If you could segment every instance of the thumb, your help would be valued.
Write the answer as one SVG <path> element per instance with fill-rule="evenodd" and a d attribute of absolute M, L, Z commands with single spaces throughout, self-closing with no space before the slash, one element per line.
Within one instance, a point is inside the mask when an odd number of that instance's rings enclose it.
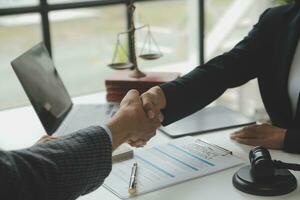
<path fill-rule="evenodd" d="M 140 96 L 139 92 L 136 90 L 130 90 L 123 99 L 120 104 L 120 106 L 129 105 L 135 103 L 141 103 Z"/>
<path fill-rule="evenodd" d="M 154 119 L 155 117 L 155 103 L 154 98 L 151 94 L 147 93 L 146 93 L 141 96 L 141 97 L 143 105 L 143 107 L 149 119 Z"/>

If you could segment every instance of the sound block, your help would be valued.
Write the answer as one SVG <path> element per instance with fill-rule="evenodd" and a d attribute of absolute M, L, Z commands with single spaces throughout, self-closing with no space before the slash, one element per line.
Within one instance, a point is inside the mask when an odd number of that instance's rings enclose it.
<path fill-rule="evenodd" d="M 293 191 L 297 188 L 297 181 L 293 174 L 288 170 L 284 169 L 276 169 L 275 176 L 272 180 L 268 181 L 269 180 L 260 181 L 254 180 L 250 172 L 251 168 L 250 166 L 244 166 L 246 167 L 242 167 L 239 171 L 234 174 L 232 181 L 233 181 L 233 185 L 239 190 L 243 192 L 255 195 L 262 196 L 276 196 L 283 195 L 289 193 Z"/>

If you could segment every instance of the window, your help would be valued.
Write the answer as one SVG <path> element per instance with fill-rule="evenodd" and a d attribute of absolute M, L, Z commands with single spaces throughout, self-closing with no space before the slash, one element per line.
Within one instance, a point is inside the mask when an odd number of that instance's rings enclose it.
<path fill-rule="evenodd" d="M 91 0 L 48 0 L 48 3 L 51 4 L 67 3 L 76 2 L 87 2 Z"/>
<path fill-rule="evenodd" d="M 0 17 L 0 83 L 0 109 L 3 109 L 23 105 L 28 103 L 26 96 L 10 64 L 11 61 L 26 50 L 30 48 L 37 43 L 42 40 L 40 28 L 40 16 L 37 14 L 26 14 L 22 15 L 15 15 Z"/>
<path fill-rule="evenodd" d="M 146 2 L 141 2 L 136 4 L 137 8 L 136 18 L 137 26 L 149 25 L 154 38 L 159 45 L 159 47 L 164 56 L 156 61 L 144 61 L 139 59 L 141 69 L 146 68 L 163 68 L 162 66 L 169 71 L 187 71 L 199 64 L 198 26 L 199 22 L 197 15 L 198 1 L 196 0 L 189 0 L 185 1 L 179 0 L 172 0 L 174 1 Z M 137 32 L 137 36 L 138 40 L 137 45 L 139 54 L 143 46 L 144 39 L 148 33 L 147 29 L 143 29 Z M 180 69 L 184 66 L 185 70 Z"/>
<path fill-rule="evenodd" d="M 107 65 L 111 62 L 118 32 L 126 31 L 126 15 L 124 5 L 117 5 L 113 6 L 57 11 L 50 12 L 50 18 L 52 46 L 52 51 L 57 70 L 58 70 L 68 90 L 72 96 L 80 95 L 104 90 L 104 81 L 105 77 L 114 72 Z"/>
<path fill-rule="evenodd" d="M 126 1 L 116 0 L 107 1 L 99 0 L 9 0 L 0 2 L 0 77 L 0 110 L 28 104 L 28 100 L 9 63 L 16 57 L 40 41 L 44 41 L 52 56 L 58 71 L 72 96 L 80 95 L 104 90 L 104 78 L 115 71 L 106 66 L 111 63 L 118 33 L 128 29 L 128 13 Z M 199 64 L 201 47 L 199 43 L 199 5 L 203 2 L 196 0 L 135 0 L 137 9 L 135 14 L 136 26 L 150 24 L 150 30 L 164 55 L 160 60 L 150 61 L 138 60 L 139 65 L 142 70 L 177 71 L 187 72 L 192 68 Z M 146 28 L 137 32 L 136 38 L 137 54 L 141 52 L 144 40 L 148 32 Z M 123 36 L 122 41 L 128 49 L 128 37 Z"/>
<path fill-rule="evenodd" d="M 38 5 L 38 1 L 40 0 L 1 0 L 0 3 L 0 8 L 10 8 L 19 7 L 30 6 L 34 6 Z"/>

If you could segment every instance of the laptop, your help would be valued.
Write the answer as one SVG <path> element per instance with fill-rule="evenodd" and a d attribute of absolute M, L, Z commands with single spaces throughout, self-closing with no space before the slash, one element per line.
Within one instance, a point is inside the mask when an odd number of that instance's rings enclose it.
<path fill-rule="evenodd" d="M 74 105 L 69 94 L 64 85 L 44 44 L 45 43 L 40 43 L 35 46 L 11 62 L 11 64 L 32 105 L 47 133 L 46 134 L 59 136 L 68 134 L 90 126 L 104 124 L 117 111 L 117 104 L 102 104 L 80 105 Z"/>
<path fill-rule="evenodd" d="M 230 109 L 224 106 L 219 105 L 217 106 L 207 107 L 197 112 L 182 119 L 167 126 L 159 128 L 160 130 L 171 137 L 175 138 L 189 135 L 193 135 L 211 132 L 234 128 L 251 125 L 256 123 L 256 121 L 250 117 L 245 116 L 240 113 Z"/>

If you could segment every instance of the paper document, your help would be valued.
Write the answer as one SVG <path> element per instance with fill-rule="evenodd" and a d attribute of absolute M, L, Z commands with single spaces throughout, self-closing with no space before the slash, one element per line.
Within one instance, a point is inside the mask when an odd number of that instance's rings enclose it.
<path fill-rule="evenodd" d="M 241 164 L 243 161 L 234 156 L 228 151 L 217 146 L 209 144 L 201 140 L 190 137 L 180 138 L 169 143 L 157 146 L 147 149 L 143 149 L 135 151 L 134 158 L 120 163 L 114 164 L 110 175 L 105 181 L 104 186 L 119 197 L 123 199 L 127 199 L 130 198 L 128 191 L 129 180 L 132 166 L 134 162 L 138 162 L 137 179 L 137 191 L 136 195 L 144 194 L 153 191 L 169 186 L 219 171 Z"/>

